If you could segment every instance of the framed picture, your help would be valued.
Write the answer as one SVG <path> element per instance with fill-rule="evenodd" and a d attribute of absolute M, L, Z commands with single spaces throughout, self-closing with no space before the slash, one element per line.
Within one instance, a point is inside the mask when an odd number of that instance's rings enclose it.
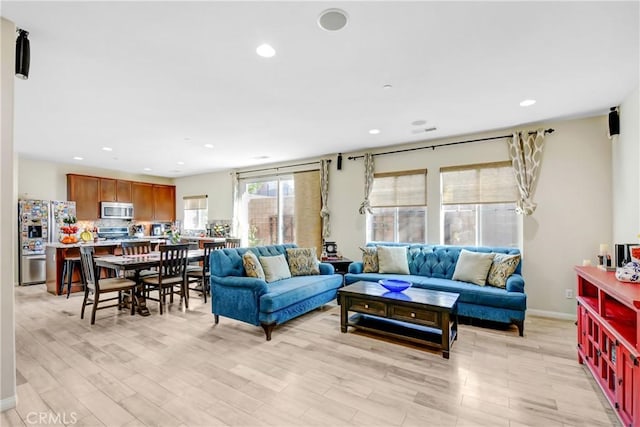
<path fill-rule="evenodd" d="M 632 245 L 634 246 L 629 246 L 629 254 L 632 262 L 635 262 L 640 263 L 640 245 Z"/>

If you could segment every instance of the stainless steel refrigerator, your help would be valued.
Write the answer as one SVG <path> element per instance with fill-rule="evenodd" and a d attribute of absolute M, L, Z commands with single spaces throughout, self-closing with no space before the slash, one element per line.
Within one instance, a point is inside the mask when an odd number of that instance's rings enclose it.
<path fill-rule="evenodd" d="M 76 216 L 76 210 L 75 201 L 24 200 L 20 200 L 18 206 L 19 230 L 19 285 L 28 285 L 46 282 L 45 244 L 58 241 L 61 232 L 60 227 L 64 226 L 63 219 L 68 216 Z"/>

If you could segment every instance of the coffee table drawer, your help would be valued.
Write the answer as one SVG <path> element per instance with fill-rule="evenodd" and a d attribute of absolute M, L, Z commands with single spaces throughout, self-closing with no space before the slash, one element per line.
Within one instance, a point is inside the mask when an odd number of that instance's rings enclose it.
<path fill-rule="evenodd" d="M 350 305 L 348 310 L 369 314 L 381 316 L 386 316 L 386 305 L 381 302 L 363 300 L 355 298 L 350 298 Z"/>
<path fill-rule="evenodd" d="M 404 307 L 393 306 L 389 308 L 391 309 L 390 317 L 396 320 L 405 321 L 411 323 L 422 324 L 422 325 L 439 327 L 441 325 L 440 312 Z"/>

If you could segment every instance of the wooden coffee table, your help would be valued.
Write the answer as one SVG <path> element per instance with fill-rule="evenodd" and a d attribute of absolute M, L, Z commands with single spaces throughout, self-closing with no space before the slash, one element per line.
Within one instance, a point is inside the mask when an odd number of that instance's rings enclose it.
<path fill-rule="evenodd" d="M 349 326 L 382 335 L 418 343 L 442 351 L 442 356 L 448 359 L 451 345 L 457 338 L 457 301 L 460 294 L 415 288 L 410 288 L 402 292 L 389 292 L 378 283 L 361 281 L 339 289 L 338 295 L 341 307 L 341 332 L 346 333 Z M 349 318 L 349 310 L 356 313 Z"/>

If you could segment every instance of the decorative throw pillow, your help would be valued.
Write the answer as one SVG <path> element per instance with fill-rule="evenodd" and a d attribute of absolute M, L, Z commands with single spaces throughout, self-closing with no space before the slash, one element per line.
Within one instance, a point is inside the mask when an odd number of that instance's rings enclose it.
<path fill-rule="evenodd" d="M 487 276 L 495 254 L 493 253 L 482 253 L 469 251 L 462 249 L 458 258 L 452 279 L 462 281 L 469 282 L 477 285 L 484 286 L 486 283 Z"/>
<path fill-rule="evenodd" d="M 242 257 L 243 261 L 243 265 L 247 276 L 264 280 L 265 278 L 265 274 L 261 265 L 258 259 L 254 253 L 248 250 Z"/>
<path fill-rule="evenodd" d="M 315 248 L 294 248 L 290 249 L 287 249 L 288 265 L 292 276 L 317 275 L 319 274 L 319 266 Z"/>
<path fill-rule="evenodd" d="M 268 283 L 292 277 L 284 254 L 275 256 L 260 256 L 259 261 L 264 271 L 265 277 L 265 281 Z"/>
<path fill-rule="evenodd" d="M 514 273 L 520 261 L 520 254 L 512 255 L 502 254 L 496 253 L 491 265 L 487 279 L 487 284 L 493 286 L 501 288 L 506 288 L 506 282 L 509 276 Z"/>
<path fill-rule="evenodd" d="M 375 247 L 362 247 L 360 248 L 363 253 L 363 273 L 377 273 L 379 269 L 377 250 Z"/>
<path fill-rule="evenodd" d="M 382 273 L 410 274 L 407 255 L 407 246 L 401 246 L 393 247 L 389 246 L 378 246 L 377 250 L 379 265 L 379 272 Z"/>

